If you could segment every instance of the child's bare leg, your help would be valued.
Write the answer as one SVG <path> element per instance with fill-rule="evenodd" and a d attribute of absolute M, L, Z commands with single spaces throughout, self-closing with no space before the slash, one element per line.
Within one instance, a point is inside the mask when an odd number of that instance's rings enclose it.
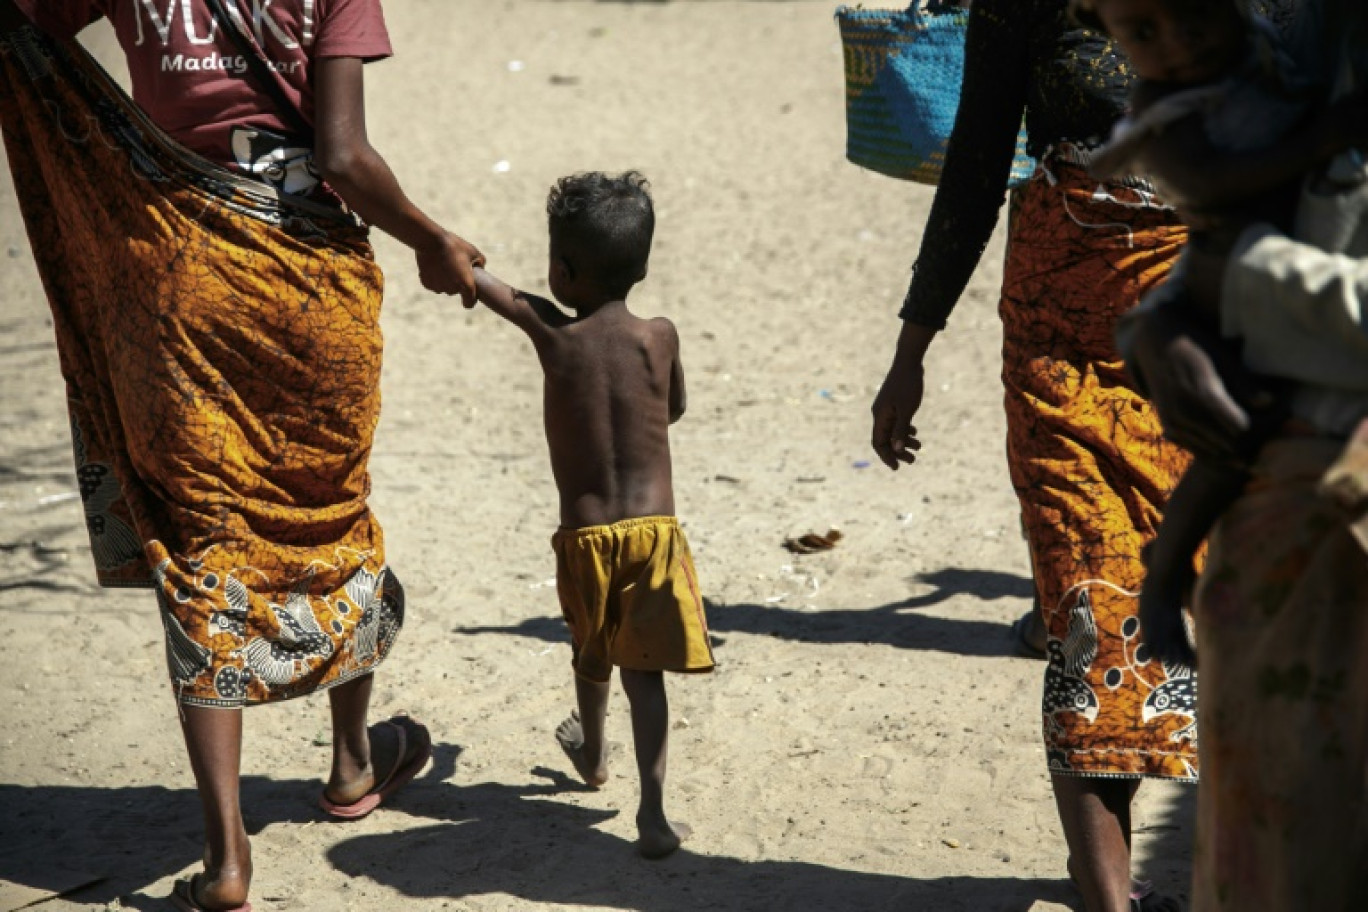
<path fill-rule="evenodd" d="M 586 784 L 595 788 L 602 786 L 607 780 L 605 725 L 611 682 L 593 682 L 576 674 L 575 678 L 578 711 L 559 725 L 555 734 L 558 742 Z"/>
<path fill-rule="evenodd" d="M 645 672 L 622 669 L 621 674 L 624 687 L 630 702 L 635 750 L 640 778 L 641 795 L 637 819 L 639 836 L 638 850 L 644 857 L 652 859 L 662 858 L 674 852 L 691 831 L 685 826 L 668 822 L 663 807 L 663 788 L 666 772 L 669 722 L 668 704 L 662 672 Z"/>
<path fill-rule="evenodd" d="M 239 799 L 240 758 L 242 738 L 242 710 L 225 709 L 183 705 L 181 715 L 183 732 L 202 805 L 206 828 L 205 871 L 191 882 L 193 899 L 207 909 L 234 909 L 246 903 L 252 872 L 249 842 L 241 814 Z"/>

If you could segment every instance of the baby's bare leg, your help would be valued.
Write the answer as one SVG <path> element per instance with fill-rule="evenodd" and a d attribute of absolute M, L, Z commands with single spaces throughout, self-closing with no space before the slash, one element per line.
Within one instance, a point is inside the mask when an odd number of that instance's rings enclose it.
<path fill-rule="evenodd" d="M 1139 614 L 1145 641 L 1154 656 L 1166 662 L 1192 666 L 1195 660 L 1182 616 L 1182 608 L 1194 578 L 1194 556 L 1218 519 L 1240 494 L 1248 480 L 1246 473 L 1198 456 L 1173 491 L 1166 506 L 1162 523 L 1146 557 L 1146 575 L 1139 600 Z"/>
<path fill-rule="evenodd" d="M 644 672 L 621 669 L 622 681 L 630 702 L 635 749 L 640 778 L 641 795 L 637 819 L 639 836 L 638 849 L 641 855 L 649 859 L 662 858 L 674 852 L 690 833 L 689 828 L 681 824 L 672 824 L 667 820 L 663 807 L 663 786 L 666 773 L 669 721 L 668 704 L 662 672 Z"/>
<path fill-rule="evenodd" d="M 555 734 L 558 742 L 586 784 L 595 788 L 602 786 L 608 778 L 604 729 L 611 682 L 594 682 L 575 675 L 578 711 L 559 725 Z"/>

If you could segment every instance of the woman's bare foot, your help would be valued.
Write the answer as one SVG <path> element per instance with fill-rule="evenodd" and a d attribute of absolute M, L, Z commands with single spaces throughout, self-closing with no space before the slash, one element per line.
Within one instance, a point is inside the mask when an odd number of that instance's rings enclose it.
<path fill-rule="evenodd" d="M 206 861 L 205 872 L 194 875 L 187 880 L 178 880 L 173 888 L 173 903 L 182 909 L 216 912 L 220 910 L 235 910 L 245 906 L 248 897 L 251 875 L 250 848 L 245 846 L 242 850 L 245 861 L 215 869 Z"/>
<path fill-rule="evenodd" d="M 593 788 L 598 788 L 605 784 L 608 778 L 605 750 L 600 749 L 596 758 L 592 756 L 586 744 L 578 711 L 573 713 L 556 728 L 555 738 L 585 783 Z"/>
<path fill-rule="evenodd" d="M 672 823 L 665 818 L 663 814 L 648 814 L 638 813 L 637 820 L 639 837 L 637 845 L 639 854 L 645 859 L 656 860 L 664 858 L 676 851 L 684 840 L 688 839 L 693 833 L 688 825 L 678 822 Z"/>

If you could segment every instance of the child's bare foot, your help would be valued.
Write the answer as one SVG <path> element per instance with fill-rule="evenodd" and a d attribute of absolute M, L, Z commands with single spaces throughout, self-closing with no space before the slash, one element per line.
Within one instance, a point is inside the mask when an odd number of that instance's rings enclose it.
<path fill-rule="evenodd" d="M 555 734 L 557 741 L 585 783 L 593 788 L 598 788 L 605 784 L 608 778 L 608 773 L 604 751 L 600 749 L 598 757 L 592 757 L 586 744 L 579 715 L 576 710 L 557 727 Z"/>
<path fill-rule="evenodd" d="M 1153 573 L 1145 582 L 1140 595 L 1139 617 L 1144 640 L 1152 655 L 1167 664 L 1195 668 L 1196 658 L 1189 640 L 1187 628 L 1182 611 L 1184 582 L 1169 580 L 1159 573 Z"/>
<path fill-rule="evenodd" d="M 638 813 L 637 820 L 639 837 L 637 845 L 639 854 L 645 859 L 656 860 L 664 858 L 676 851 L 684 840 L 688 839 L 692 834 L 691 828 L 686 824 L 668 821 L 663 814 L 647 814 Z"/>

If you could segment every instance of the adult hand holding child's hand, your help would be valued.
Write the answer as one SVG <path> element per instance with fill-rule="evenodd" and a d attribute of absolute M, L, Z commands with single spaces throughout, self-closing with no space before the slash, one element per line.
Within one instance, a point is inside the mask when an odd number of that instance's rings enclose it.
<path fill-rule="evenodd" d="M 443 232 L 434 242 L 416 249 L 415 253 L 421 282 L 426 289 L 437 294 L 460 294 L 465 307 L 470 308 L 476 304 L 476 289 L 473 268 L 485 265 L 485 257 L 477 248 L 451 232 Z"/>

